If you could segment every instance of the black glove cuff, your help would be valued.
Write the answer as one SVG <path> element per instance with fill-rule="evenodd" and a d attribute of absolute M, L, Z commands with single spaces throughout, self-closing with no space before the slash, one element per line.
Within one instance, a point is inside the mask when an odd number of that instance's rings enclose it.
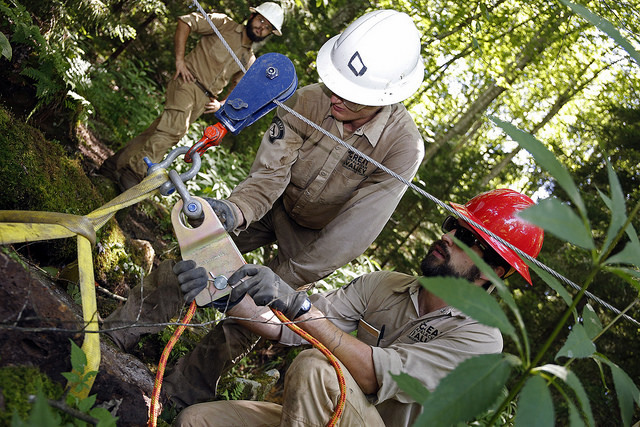
<path fill-rule="evenodd" d="M 236 306 L 242 299 L 242 297 L 233 302 L 229 302 L 229 294 L 211 302 L 211 306 L 220 312 L 225 313 L 229 310 Z"/>
<path fill-rule="evenodd" d="M 300 308 L 297 314 L 294 316 L 292 320 L 297 318 L 310 311 L 312 305 L 308 297 L 307 297 Z"/>

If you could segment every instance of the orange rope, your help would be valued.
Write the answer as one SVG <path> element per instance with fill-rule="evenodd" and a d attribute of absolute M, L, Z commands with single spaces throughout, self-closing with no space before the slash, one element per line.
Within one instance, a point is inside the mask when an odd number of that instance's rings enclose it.
<path fill-rule="evenodd" d="M 158 405 L 163 378 L 164 372 L 169 355 L 173 347 L 186 327 L 185 324 L 189 323 L 197 307 L 194 299 L 191 304 L 186 314 L 181 322 L 182 323 L 174 332 L 164 349 L 159 362 L 154 385 L 154 389 L 151 401 L 148 427 L 156 427 L 159 414 L 159 410 Z"/>
<path fill-rule="evenodd" d="M 310 343 L 322 353 L 329 361 L 334 368 L 337 374 L 340 391 L 340 397 L 337 405 L 327 427 L 334 427 L 342 414 L 346 401 L 346 384 L 341 367 L 336 357 L 319 341 L 290 321 L 282 312 L 272 309 L 277 318 L 287 326 L 294 332 Z M 197 307 L 194 299 L 191 304 L 179 327 L 178 327 L 165 347 L 162 354 L 159 362 L 155 380 L 153 393 L 151 401 L 148 427 L 156 427 L 159 414 L 158 403 L 165 369 L 169 354 L 185 328 L 185 324 L 189 323 Z"/>
<path fill-rule="evenodd" d="M 310 343 L 321 352 L 322 352 L 334 368 L 337 374 L 340 391 L 340 397 L 333 414 L 326 427 L 334 427 L 342 414 L 346 401 L 346 382 L 340 365 L 336 357 L 319 341 L 293 323 L 280 311 L 272 309 L 277 318 L 287 326 L 294 332 Z"/>

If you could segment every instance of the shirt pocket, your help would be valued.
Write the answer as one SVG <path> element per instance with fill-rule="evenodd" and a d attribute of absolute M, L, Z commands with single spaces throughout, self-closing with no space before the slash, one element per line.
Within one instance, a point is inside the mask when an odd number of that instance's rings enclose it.
<path fill-rule="evenodd" d="M 379 329 L 364 320 L 360 318 L 357 330 L 357 338 L 364 343 L 368 345 L 374 346 L 378 346 L 379 341 L 381 333 Z"/>
<path fill-rule="evenodd" d="M 365 176 L 361 176 L 346 170 L 342 171 L 342 164 L 340 164 L 332 173 L 319 197 L 319 202 L 328 205 L 343 205 L 352 197 L 354 192 L 358 189 L 361 184 L 366 178 Z"/>

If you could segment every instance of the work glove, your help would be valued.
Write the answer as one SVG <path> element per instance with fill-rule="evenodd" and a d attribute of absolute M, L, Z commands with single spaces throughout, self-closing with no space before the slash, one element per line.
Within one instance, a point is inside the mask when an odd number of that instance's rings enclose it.
<path fill-rule="evenodd" d="M 295 291 L 269 268 L 264 266 L 248 264 L 243 266 L 233 273 L 228 280 L 228 284 L 234 287 L 232 294 L 236 292 L 243 295 L 247 293 L 252 297 L 256 305 L 263 306 L 267 306 L 280 311 L 289 319 L 293 319 L 307 312 L 311 307 L 305 291 Z"/>
<path fill-rule="evenodd" d="M 175 264 L 173 271 L 177 276 L 186 303 L 191 303 L 200 292 L 207 287 L 210 276 L 204 267 L 197 267 L 196 262 L 192 260 L 181 260 Z M 220 298 L 205 306 L 208 307 L 213 307 L 222 312 L 225 312 L 236 305 L 244 297 L 245 291 L 237 291 L 233 290 L 230 294 Z"/>
<path fill-rule="evenodd" d="M 209 204 L 220 220 L 226 232 L 231 232 L 239 225 L 237 216 L 236 216 L 233 205 L 231 202 L 225 200 L 203 197 Z"/>
<path fill-rule="evenodd" d="M 197 267 L 196 262 L 192 260 L 181 260 L 174 265 L 173 270 L 174 274 L 176 274 L 182 291 L 185 302 L 190 303 L 201 291 L 207 287 L 209 276 L 205 268 L 201 267 Z"/>

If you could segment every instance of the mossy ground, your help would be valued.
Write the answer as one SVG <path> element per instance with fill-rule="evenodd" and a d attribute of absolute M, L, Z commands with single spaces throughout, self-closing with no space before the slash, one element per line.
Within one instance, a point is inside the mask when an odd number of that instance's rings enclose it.
<path fill-rule="evenodd" d="M 32 406 L 29 402 L 29 396 L 34 396 L 40 390 L 48 399 L 60 399 L 63 393 L 63 389 L 61 385 L 54 382 L 36 367 L 17 367 L 9 366 L 0 368 L 0 388 L 4 402 L 0 409 L 0 425 L 6 426 L 11 425 L 11 419 L 15 411 L 22 420 L 27 419 Z"/>

